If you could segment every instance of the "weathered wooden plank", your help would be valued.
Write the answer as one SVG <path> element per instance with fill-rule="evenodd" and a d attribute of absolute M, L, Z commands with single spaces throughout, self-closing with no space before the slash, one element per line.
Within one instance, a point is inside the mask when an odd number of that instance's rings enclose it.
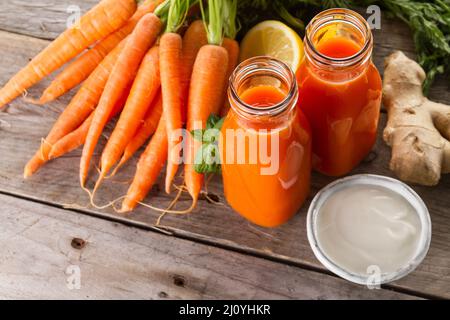
<path fill-rule="evenodd" d="M 67 22 L 79 7 L 80 13 L 84 13 L 96 4 L 98 0 L 41 0 L 34 1 L 18 0 L 0 1 L 0 29 L 21 34 L 28 35 L 44 39 L 53 39 L 61 33 L 67 26 Z"/>
<path fill-rule="evenodd" d="M 88 197 L 79 189 L 77 177 L 79 150 L 73 153 L 50 163 L 36 175 L 27 181 L 22 178 L 23 167 L 51 126 L 68 97 L 41 108 L 25 103 L 21 98 L 13 102 L 0 115 L 0 191 L 59 205 L 76 204 L 83 206 L 88 205 Z M 311 266 L 315 268 L 323 268 L 313 255 L 306 238 L 305 218 L 308 202 L 290 222 L 276 229 L 264 229 L 253 226 L 233 212 L 224 202 L 220 179 L 216 178 L 209 185 L 209 191 L 217 195 L 222 203 L 216 206 L 201 200 L 198 207 L 191 215 L 183 216 L 167 215 L 161 223 L 176 234 L 247 251 L 298 264 Z M 450 219 L 449 215 L 450 199 L 447 195 L 450 185 L 450 176 L 445 176 L 437 188 L 414 187 L 430 208 L 433 224 L 433 235 L 431 249 L 423 264 L 411 275 L 393 284 L 394 287 L 421 292 L 428 295 L 450 297 Z M 0 83 L 12 73 L 13 66 L 21 65 L 44 45 L 45 41 L 32 39 L 7 33 L 0 33 L 0 44 L 4 49 L 4 54 L 0 64 Z M 135 159 L 115 178 L 106 182 L 98 194 L 96 202 L 103 204 L 126 193 L 127 182 L 133 177 Z M 353 173 L 375 173 L 391 176 L 388 166 L 390 151 L 379 138 L 372 160 L 362 163 Z M 119 216 L 112 208 L 100 211 L 85 207 L 79 210 L 120 219 L 127 219 L 137 224 L 151 226 L 156 222 L 158 214 L 141 207 L 128 216 Z M 163 208 L 167 206 L 174 195 L 168 196 L 155 188 L 146 201 Z M 311 197 L 320 188 L 333 180 L 314 173 Z M 180 207 L 189 207 L 191 201 L 185 195 L 180 201 Z M 30 90 L 29 95 L 34 96 L 44 88 L 42 84 Z"/>
<path fill-rule="evenodd" d="M 217 248 L 141 230 L 111 222 L 7 196 L 0 195 L 2 213 L 0 220 L 0 298 L 17 299 L 160 299 L 164 298 L 173 299 L 415 299 L 415 297 L 383 289 L 371 290 L 362 286 L 354 285 L 334 277 Z M 69 288 L 67 281 L 75 272 L 80 275 L 80 289 L 74 288 L 76 281 Z"/>

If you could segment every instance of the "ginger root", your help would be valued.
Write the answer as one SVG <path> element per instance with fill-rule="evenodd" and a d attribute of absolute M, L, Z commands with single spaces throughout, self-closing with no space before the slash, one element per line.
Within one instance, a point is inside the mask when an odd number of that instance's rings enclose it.
<path fill-rule="evenodd" d="M 450 106 L 428 100 L 422 93 L 422 84 L 426 76 L 424 71 L 419 64 L 408 58 L 402 52 L 398 51 L 386 58 L 383 85 L 383 101 L 388 113 L 388 121 L 383 136 L 386 143 L 392 147 L 392 155 L 390 163 L 390 167 L 401 180 L 428 186 L 436 185 L 439 181 L 441 173 L 450 173 Z"/>

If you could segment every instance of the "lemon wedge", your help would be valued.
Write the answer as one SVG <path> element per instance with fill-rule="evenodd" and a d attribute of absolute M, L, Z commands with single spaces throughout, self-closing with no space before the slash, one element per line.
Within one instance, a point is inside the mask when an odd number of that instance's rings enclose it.
<path fill-rule="evenodd" d="M 303 43 L 299 35 L 291 28 L 279 21 L 271 20 L 267 20 L 256 25 L 248 31 L 241 43 L 240 52 L 240 61 L 243 61 L 249 58 L 257 56 L 270 56 L 278 59 L 284 62 L 290 66 L 294 72 L 297 70 L 303 57 Z"/>

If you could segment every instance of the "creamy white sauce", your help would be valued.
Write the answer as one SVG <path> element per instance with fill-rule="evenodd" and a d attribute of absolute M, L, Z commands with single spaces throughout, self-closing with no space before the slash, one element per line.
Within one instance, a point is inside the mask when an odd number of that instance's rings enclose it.
<path fill-rule="evenodd" d="M 321 207 L 317 216 L 316 225 L 318 244 L 329 259 L 345 270 L 354 274 L 366 275 L 370 266 L 377 266 L 382 273 L 390 273 L 396 271 L 410 262 L 417 250 L 421 232 L 421 224 L 420 219 L 416 211 L 408 201 L 393 191 L 382 187 L 368 186 L 352 186 L 339 190 L 331 195 Z"/>

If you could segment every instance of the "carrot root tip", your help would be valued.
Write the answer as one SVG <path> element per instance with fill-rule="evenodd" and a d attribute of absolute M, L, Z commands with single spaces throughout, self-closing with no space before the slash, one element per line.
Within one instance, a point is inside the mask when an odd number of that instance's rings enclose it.
<path fill-rule="evenodd" d="M 166 178 L 165 185 L 165 192 L 168 194 L 172 193 L 171 192 L 171 181 L 167 179 Z"/>
<path fill-rule="evenodd" d="M 126 160 L 123 155 L 121 159 L 112 172 L 107 178 L 111 178 L 115 176 L 116 175 L 118 171 L 126 161 Z"/>
<path fill-rule="evenodd" d="M 41 106 L 46 103 L 44 102 L 43 102 L 39 99 L 30 98 L 25 96 L 24 95 L 23 99 L 25 102 L 30 103 L 35 105 L 39 105 Z"/>
<path fill-rule="evenodd" d="M 96 205 L 94 202 L 94 198 L 96 189 L 94 188 L 93 192 L 92 192 L 87 188 L 83 186 L 82 185 L 82 189 L 86 192 L 87 192 L 90 199 L 90 205 L 96 209 L 100 210 L 112 207 L 114 208 L 114 204 L 120 201 L 127 197 L 126 196 L 122 196 L 117 198 L 102 206 Z M 99 178 L 97 181 L 96 185 L 97 187 L 98 188 L 97 184 L 103 180 Z"/>
<path fill-rule="evenodd" d="M 122 204 L 121 208 L 118 210 L 116 210 L 117 213 L 124 214 L 128 213 L 134 209 L 133 207 L 126 203 L 126 202 L 125 200 Z"/>
<path fill-rule="evenodd" d="M 34 98 L 28 97 L 29 94 L 27 90 L 25 90 L 22 95 L 22 98 L 25 102 L 37 105 L 42 105 L 45 103 L 42 103 L 40 99 L 36 99 Z"/>
<path fill-rule="evenodd" d="M 58 157 L 56 156 L 54 150 L 53 152 L 53 147 L 52 149 L 48 155 L 48 159 L 51 160 L 55 159 L 56 158 Z"/>
<path fill-rule="evenodd" d="M 27 179 L 32 176 L 33 173 L 29 170 L 30 169 L 25 168 L 23 176 L 24 179 Z"/>

